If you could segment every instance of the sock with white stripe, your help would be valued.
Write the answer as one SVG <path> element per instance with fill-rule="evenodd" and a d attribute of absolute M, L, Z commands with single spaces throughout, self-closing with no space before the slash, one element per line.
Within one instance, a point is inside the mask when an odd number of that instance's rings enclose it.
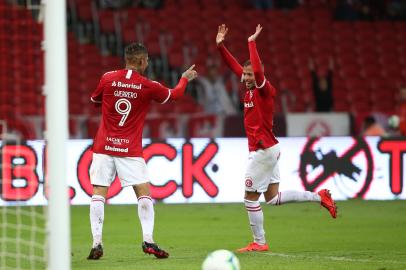
<path fill-rule="evenodd" d="M 276 205 L 280 205 L 284 203 L 293 202 L 302 202 L 311 201 L 320 202 L 321 198 L 320 197 L 317 193 L 306 191 L 284 191 L 280 192 L 269 201 L 268 200 L 267 204 Z"/>
<path fill-rule="evenodd" d="M 90 208 L 90 217 L 91 229 L 93 237 L 93 247 L 95 247 L 99 244 L 102 244 L 102 234 L 104 218 L 104 209 L 105 199 L 103 196 L 97 195 L 93 195 L 91 199 Z"/>
<path fill-rule="evenodd" d="M 256 201 L 244 200 L 245 206 L 247 210 L 248 215 L 251 229 L 253 234 L 254 239 L 254 243 L 255 242 L 262 245 L 266 243 L 265 236 L 265 232 L 263 228 L 263 220 L 264 222 L 263 213 L 259 201 Z"/>
<path fill-rule="evenodd" d="M 145 241 L 149 243 L 154 243 L 153 237 L 154 221 L 154 210 L 153 203 L 151 197 L 147 196 L 140 196 L 138 199 L 138 214 L 140 221 L 142 229 L 143 235 L 143 241 Z"/>

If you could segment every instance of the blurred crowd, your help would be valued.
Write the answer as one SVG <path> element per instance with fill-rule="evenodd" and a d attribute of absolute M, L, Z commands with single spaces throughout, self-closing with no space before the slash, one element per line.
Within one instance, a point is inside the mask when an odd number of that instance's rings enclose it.
<path fill-rule="evenodd" d="M 399 92 L 397 98 L 398 102 L 395 105 L 397 114 L 389 116 L 383 114 L 377 113 L 371 114 L 365 117 L 362 124 L 362 129 L 359 135 L 362 136 L 406 136 L 406 86 L 404 86 L 399 89 Z"/>
<path fill-rule="evenodd" d="M 240 80 L 225 70 L 216 52 L 210 51 L 215 54 L 208 57 L 206 63 L 198 66 L 199 78 L 189 86 L 188 91 L 195 107 L 201 106 L 203 113 L 224 116 L 242 116 L 244 88 L 240 86 Z M 332 14 L 336 20 L 364 20 L 369 21 L 380 20 L 406 20 L 406 0 L 400 0 L 304 0 L 236 0 L 239 4 L 243 2 L 246 7 L 253 9 L 271 9 L 288 10 L 300 7 L 304 10 L 312 5 L 316 5 L 315 9 L 319 8 L 328 9 L 328 15 Z M 308 55 L 304 56 L 304 77 L 309 77 L 308 84 L 312 91 L 307 104 L 300 112 L 319 112 L 324 113 L 333 112 L 339 100 L 334 100 L 334 93 L 345 90 L 332 83 L 340 80 L 340 69 L 343 65 L 333 53 L 329 52 L 325 54 L 328 62 L 324 67 L 319 67 L 317 59 L 308 59 L 308 64 L 306 68 L 306 62 Z M 399 85 L 397 103 L 393 111 L 394 115 L 373 114 L 359 117 L 362 128 L 355 133 L 361 135 L 377 135 L 381 136 L 394 135 L 406 135 L 406 85 Z M 114 10 L 129 7 L 141 7 L 147 9 L 158 9 L 165 6 L 165 0 L 94 0 L 93 2 L 101 9 Z M 282 84 L 274 84 L 278 87 L 277 106 L 277 112 L 285 113 L 298 111 L 295 107 L 301 97 L 294 87 L 286 87 Z M 148 76 L 153 79 L 159 80 L 171 86 L 170 78 L 174 77 L 176 81 L 178 77 L 177 73 L 181 67 L 183 59 L 178 66 L 172 67 L 170 76 L 166 77 L 162 75 L 157 67 L 163 66 L 163 61 L 156 55 L 151 55 L 151 63 Z M 85 31 L 77 31 L 79 43 L 96 43 L 91 39 L 82 38 L 80 33 Z M 115 50 L 110 50 L 106 55 L 101 48 L 102 55 L 107 56 L 119 57 Z M 7 0 L 7 2 L 26 5 L 28 0 Z M 85 29 L 93 29 L 90 21 L 84 21 Z M 68 26 L 72 26 L 72 16 L 68 17 Z M 219 3 L 226 4 L 228 0 L 218 0 Z M 31 0 L 30 3 L 40 3 L 40 0 Z M 201 3 L 206 0 L 188 0 Z M 107 41 L 112 33 L 107 33 Z M 99 47 L 103 48 L 103 41 Z M 99 61 L 98 55 L 95 61 Z M 384 76 L 389 76 L 386 72 Z"/>
<path fill-rule="evenodd" d="M 385 19 L 396 20 L 402 20 L 406 19 L 406 1 L 402 0 L 325 0 L 325 5 L 334 9 L 335 19 L 340 20 L 366 20 L 368 21 Z M 252 0 L 252 3 L 255 8 L 262 9 L 276 8 L 277 9 L 294 9 L 312 0 Z"/>
<path fill-rule="evenodd" d="M 364 20 L 369 21 L 385 19 L 396 20 L 402 20 L 406 19 L 406 1 L 402 0 L 338 0 L 335 9 L 335 18 L 338 20 Z"/>

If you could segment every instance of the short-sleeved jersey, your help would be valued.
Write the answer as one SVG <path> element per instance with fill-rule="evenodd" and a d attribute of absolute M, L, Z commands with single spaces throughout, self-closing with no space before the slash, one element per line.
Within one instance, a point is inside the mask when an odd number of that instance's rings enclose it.
<path fill-rule="evenodd" d="M 267 80 L 263 82 L 262 88 L 256 88 L 252 90 L 247 90 L 244 99 L 244 124 L 248 139 L 249 151 L 254 151 L 268 148 L 278 143 L 278 141 L 272 132 L 274 111 L 274 100 L 276 92 L 275 88 Z"/>
<path fill-rule="evenodd" d="M 123 69 L 105 73 L 102 77 L 97 88 L 91 96 L 91 101 L 102 104 L 102 117 L 100 125 L 94 140 L 92 150 L 96 153 L 100 153 L 114 156 L 137 157 L 142 157 L 142 133 L 146 114 L 152 100 L 160 103 L 164 103 L 168 101 L 171 94 L 170 90 L 159 83 L 147 79 L 136 72 L 137 71 Z"/>

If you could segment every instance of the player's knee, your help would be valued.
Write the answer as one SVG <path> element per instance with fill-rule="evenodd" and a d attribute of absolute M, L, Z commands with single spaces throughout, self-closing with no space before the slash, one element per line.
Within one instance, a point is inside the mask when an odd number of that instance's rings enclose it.
<path fill-rule="evenodd" d="M 247 211 L 251 212 L 256 211 L 260 211 L 261 209 L 260 202 L 257 200 L 249 200 L 245 199 L 244 202 L 245 206 Z"/>
<path fill-rule="evenodd" d="M 279 198 L 278 194 L 277 194 L 268 201 L 267 200 L 267 204 L 272 205 L 277 205 L 281 204 L 279 202 Z"/>
<path fill-rule="evenodd" d="M 145 210 L 149 210 L 148 209 L 153 207 L 153 205 L 151 197 L 147 196 L 142 196 L 138 198 L 138 203 L 139 207 Z"/>

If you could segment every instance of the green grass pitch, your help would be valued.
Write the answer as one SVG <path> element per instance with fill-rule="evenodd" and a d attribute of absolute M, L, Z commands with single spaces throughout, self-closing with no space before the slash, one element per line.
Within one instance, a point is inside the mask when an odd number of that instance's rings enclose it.
<path fill-rule="evenodd" d="M 406 201 L 368 201 L 353 200 L 338 202 L 339 216 L 336 220 L 332 219 L 326 210 L 313 203 L 297 204 L 289 204 L 277 207 L 262 205 L 264 211 L 266 236 L 271 248 L 271 252 L 263 253 L 237 254 L 243 270 L 275 269 L 346 269 L 374 269 L 379 270 L 406 269 Z M 154 269 L 186 270 L 200 269 L 203 260 L 209 252 L 218 249 L 234 250 L 247 244 L 251 239 L 247 215 L 243 204 L 191 204 L 171 205 L 159 204 L 155 206 L 156 217 L 155 224 L 155 241 L 170 252 L 170 259 L 160 260 L 142 253 L 141 246 L 141 230 L 138 218 L 136 205 L 115 206 L 107 205 L 105 209 L 104 238 L 104 256 L 98 261 L 85 260 L 91 246 L 91 235 L 89 221 L 89 210 L 87 206 L 75 206 L 71 208 L 72 229 L 71 233 L 72 245 L 72 269 L 100 270 L 139 269 Z"/>

